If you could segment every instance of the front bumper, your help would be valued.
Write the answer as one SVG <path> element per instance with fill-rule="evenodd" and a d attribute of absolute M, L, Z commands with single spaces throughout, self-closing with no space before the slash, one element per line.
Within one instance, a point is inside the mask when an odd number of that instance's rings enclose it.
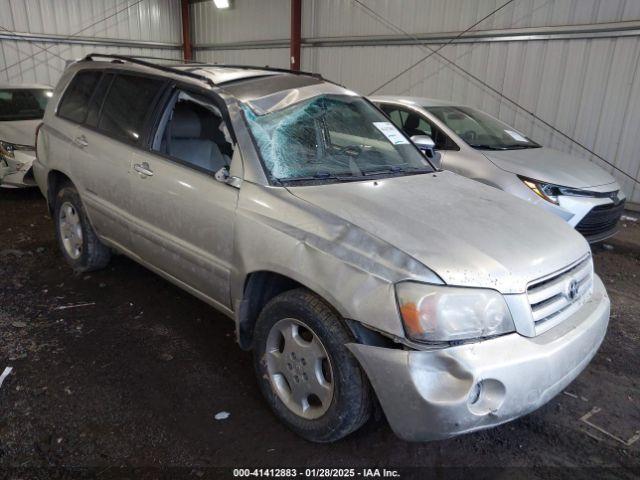
<path fill-rule="evenodd" d="M 599 242 L 614 235 L 618 230 L 618 222 L 624 209 L 625 197 L 616 185 L 616 190 L 619 196 L 614 199 L 608 197 L 596 196 L 575 197 L 569 196 L 559 196 L 559 205 L 554 205 L 546 202 L 550 210 L 565 220 L 586 238 L 589 243 Z"/>
<path fill-rule="evenodd" d="M 610 302 L 600 279 L 594 275 L 594 291 L 591 299 L 572 316 L 559 325 L 536 337 L 527 338 L 515 333 L 475 343 L 434 350 L 403 350 L 356 344 L 348 345 L 367 373 L 392 429 L 401 438 L 413 441 L 436 440 L 495 426 L 509 421 L 536 410 L 564 389 L 584 369 L 595 354 L 605 335 L 609 317 Z"/>
<path fill-rule="evenodd" d="M 32 172 L 32 165 L 35 158 L 35 152 L 27 150 L 14 152 L 15 158 L 0 158 L 0 186 L 6 188 L 16 188 L 31 187 L 36 185 Z"/>

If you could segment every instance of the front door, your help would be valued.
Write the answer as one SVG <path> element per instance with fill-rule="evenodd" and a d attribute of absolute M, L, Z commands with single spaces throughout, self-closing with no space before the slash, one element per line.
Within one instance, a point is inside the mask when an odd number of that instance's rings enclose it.
<path fill-rule="evenodd" d="M 193 292 L 224 307 L 230 308 L 230 274 L 233 251 L 234 219 L 239 190 L 214 178 L 215 173 L 225 166 L 229 166 L 233 155 L 232 143 L 220 111 L 208 98 L 177 88 L 161 117 L 149 151 L 135 151 L 130 160 L 132 198 L 131 213 L 135 218 L 132 233 L 135 252 L 151 266 L 168 275 Z"/>

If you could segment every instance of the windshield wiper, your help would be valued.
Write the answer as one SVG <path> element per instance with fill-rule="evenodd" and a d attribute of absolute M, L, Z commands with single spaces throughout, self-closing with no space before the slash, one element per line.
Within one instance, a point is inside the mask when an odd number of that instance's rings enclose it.
<path fill-rule="evenodd" d="M 504 150 L 507 148 L 499 146 L 495 146 L 480 144 L 470 144 L 468 145 L 475 149 L 488 150 Z"/>
<path fill-rule="evenodd" d="M 410 175 L 425 173 L 429 173 L 433 172 L 433 169 L 414 166 L 403 167 L 395 166 L 390 166 L 384 169 L 372 170 L 367 170 L 363 171 L 363 177 L 378 175 L 391 174 L 412 174 Z"/>
<path fill-rule="evenodd" d="M 538 148 L 542 148 L 542 146 L 540 145 L 514 145 L 512 146 L 507 147 L 504 149 L 510 149 L 508 150 L 515 149 L 527 149 Z"/>
<path fill-rule="evenodd" d="M 389 166 L 382 169 L 372 170 L 363 170 L 362 172 L 362 176 L 366 176 L 377 175 L 388 173 L 404 173 L 405 171 L 402 167 L 396 166 Z"/>
<path fill-rule="evenodd" d="M 468 144 L 473 148 L 483 150 L 501 150 L 499 151 L 508 150 L 526 149 L 535 148 L 541 148 L 541 146 L 536 144 L 537 145 L 495 145 L 473 144 Z"/>
<path fill-rule="evenodd" d="M 321 171 L 313 175 L 297 177 L 285 178 L 275 178 L 279 183 L 294 182 L 317 181 L 328 180 L 349 181 L 359 178 L 348 174 L 345 176 L 339 176 L 329 172 Z"/>

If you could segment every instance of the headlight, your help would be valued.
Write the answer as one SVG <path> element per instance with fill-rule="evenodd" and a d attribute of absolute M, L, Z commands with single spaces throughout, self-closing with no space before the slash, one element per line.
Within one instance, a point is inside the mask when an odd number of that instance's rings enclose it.
<path fill-rule="evenodd" d="M 0 141 L 0 158 L 14 158 L 14 145 L 8 142 Z"/>
<path fill-rule="evenodd" d="M 557 205 L 558 203 L 558 196 L 562 194 L 562 187 L 555 185 L 534 180 L 523 177 L 519 177 L 524 183 L 528 187 L 535 193 L 539 196 L 545 200 Z"/>
<path fill-rule="evenodd" d="M 14 152 L 17 150 L 31 150 L 34 148 L 27 145 L 23 145 L 15 144 L 8 142 L 0 140 L 0 158 L 7 158 L 14 159 Z"/>
<path fill-rule="evenodd" d="M 536 194 L 545 200 L 558 205 L 558 196 L 589 197 L 593 197 L 604 196 L 597 192 L 593 192 L 586 190 L 547 183 L 519 176 L 520 180 Z"/>
<path fill-rule="evenodd" d="M 401 315 L 407 335 L 412 339 L 419 341 L 449 341 L 481 338 L 516 331 L 511 314 L 502 295 L 495 290 L 472 288 L 437 286 L 407 281 L 396 284 L 396 294 Z"/>

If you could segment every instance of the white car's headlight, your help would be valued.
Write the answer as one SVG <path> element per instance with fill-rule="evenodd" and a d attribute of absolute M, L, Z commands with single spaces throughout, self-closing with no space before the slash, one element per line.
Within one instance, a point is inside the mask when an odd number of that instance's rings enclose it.
<path fill-rule="evenodd" d="M 13 155 L 16 150 L 31 150 L 34 148 L 26 145 L 12 144 L 12 143 L 0 140 L 0 158 L 7 158 L 12 159 L 16 156 Z"/>
<path fill-rule="evenodd" d="M 534 193 L 543 199 L 549 202 L 558 205 L 559 203 L 558 196 L 562 194 L 559 186 L 547 183 L 542 182 L 535 180 L 522 177 L 519 177 L 527 187 L 531 189 Z"/>
<path fill-rule="evenodd" d="M 503 297 L 498 291 L 487 289 L 438 286 L 407 281 L 396 284 L 396 294 L 401 315 L 407 335 L 413 340 L 434 342 L 464 340 L 487 337 L 515 331 L 514 323 L 511 314 Z"/>
<path fill-rule="evenodd" d="M 5 142 L 0 140 L 0 158 L 14 158 L 14 145 L 8 142 Z"/>

